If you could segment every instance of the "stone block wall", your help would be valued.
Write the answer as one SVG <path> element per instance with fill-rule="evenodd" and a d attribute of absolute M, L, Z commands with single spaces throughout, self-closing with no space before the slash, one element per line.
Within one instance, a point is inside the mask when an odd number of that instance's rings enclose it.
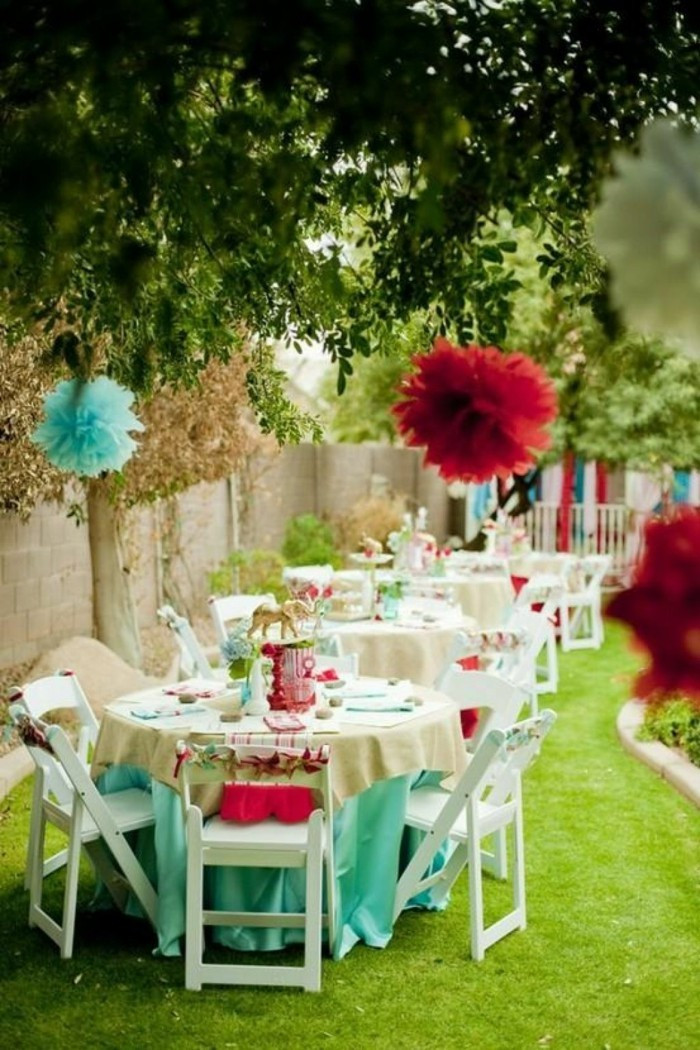
<path fill-rule="evenodd" d="M 12 515 L 0 515 L 0 560 L 2 568 L 0 587 L 0 666 L 32 660 L 42 649 L 50 647 L 67 637 L 77 634 L 92 634 L 91 572 L 87 530 L 66 516 L 66 510 L 53 504 L 41 504 L 27 523 Z"/>
<path fill-rule="evenodd" d="M 301 444 L 249 465 L 249 493 L 241 499 L 231 481 L 195 486 L 179 496 L 173 507 L 157 504 L 132 512 L 127 539 L 127 551 L 140 624 L 145 627 L 156 622 L 156 611 L 166 592 L 181 611 L 191 616 L 206 614 L 207 576 L 235 547 L 238 518 L 238 546 L 279 549 L 289 517 L 308 512 L 328 519 L 350 510 L 357 501 L 369 497 L 380 480 L 388 492 L 404 496 L 409 506 L 427 505 L 431 530 L 441 539 L 448 531 L 448 499 L 445 486 L 434 471 L 421 468 L 421 455 L 415 450 L 370 446 Z M 0 668 L 28 661 L 70 636 L 92 634 L 92 585 L 87 527 L 67 518 L 65 506 L 43 503 L 26 523 L 11 515 L 0 515 Z"/>

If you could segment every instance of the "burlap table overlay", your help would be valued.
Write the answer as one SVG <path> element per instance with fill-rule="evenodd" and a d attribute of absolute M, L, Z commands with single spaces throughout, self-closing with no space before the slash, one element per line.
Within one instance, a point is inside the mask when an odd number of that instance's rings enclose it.
<path fill-rule="evenodd" d="M 515 592 L 510 578 L 503 575 L 498 576 L 479 573 L 461 575 L 448 573 L 444 579 L 445 584 L 451 588 L 464 614 L 474 620 L 478 630 L 492 629 L 503 625 L 515 599 Z"/>
<path fill-rule="evenodd" d="M 477 630 L 476 620 L 460 615 L 454 615 L 453 621 L 447 624 L 419 625 L 408 626 L 399 619 L 396 623 L 388 622 L 362 621 L 351 623 L 335 623 L 327 619 L 323 625 L 327 634 L 337 634 L 341 638 L 344 653 L 356 652 L 359 657 L 360 674 L 386 678 L 391 677 L 406 678 L 417 684 L 430 687 L 442 670 L 456 630 Z"/>
<path fill-rule="evenodd" d="M 424 701 L 421 712 L 398 724 L 382 728 L 355 722 L 351 725 L 342 721 L 342 714 L 339 710 L 330 722 L 310 718 L 314 745 L 326 742 L 331 745 L 333 794 L 337 804 L 363 791 L 377 781 L 421 770 L 434 770 L 444 772 L 449 782 L 465 768 L 466 757 L 457 708 L 450 699 L 430 689 L 415 686 L 415 695 Z M 174 775 L 177 741 L 193 734 L 196 739 L 213 730 L 216 720 L 204 714 L 198 728 L 196 716 L 183 715 L 180 725 L 157 726 L 158 720 L 142 721 L 129 716 L 129 701 L 121 700 L 109 705 L 104 713 L 92 763 L 92 777 L 96 778 L 111 766 L 125 764 L 139 767 L 149 772 L 153 778 L 175 789 L 177 785 Z M 256 732 L 263 726 L 262 719 L 246 716 L 240 723 L 220 723 L 220 732 Z M 207 810 L 213 811 L 218 807 L 213 796 L 204 803 Z M 153 698 L 162 702 L 163 695 L 154 691 Z"/>

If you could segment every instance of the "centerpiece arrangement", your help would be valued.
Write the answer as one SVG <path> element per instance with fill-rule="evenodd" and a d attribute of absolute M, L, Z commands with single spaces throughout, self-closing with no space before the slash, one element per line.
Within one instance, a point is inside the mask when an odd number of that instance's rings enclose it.
<path fill-rule="evenodd" d="M 516 526 L 512 521 L 503 511 L 499 510 L 495 519 L 491 518 L 482 524 L 482 528 L 486 535 L 486 553 L 507 556 L 528 553 L 530 549 L 530 543 L 526 530 L 520 526 Z"/>
<path fill-rule="evenodd" d="M 305 711 L 315 702 L 315 667 L 314 648 L 318 614 L 314 605 L 297 598 L 293 598 L 279 605 L 261 605 L 253 614 L 247 633 L 248 639 L 258 645 L 262 657 L 269 661 L 270 673 L 266 702 L 270 710 Z M 267 637 L 270 628 L 275 628 L 275 639 Z"/>
<path fill-rule="evenodd" d="M 418 574 L 422 574 L 431 571 L 436 559 L 438 548 L 436 537 L 427 531 L 427 509 L 421 506 L 414 517 L 409 513 L 405 514 L 401 530 L 390 533 L 387 544 L 394 555 L 394 565 L 397 570 Z"/>
<path fill-rule="evenodd" d="M 250 636 L 252 618 L 244 618 L 236 623 L 220 646 L 222 656 L 227 665 L 230 680 L 241 682 L 241 704 L 247 707 L 249 713 L 255 713 L 254 708 L 259 707 L 264 691 L 261 657 L 261 643 Z"/>
<path fill-rule="evenodd" d="M 377 585 L 376 576 L 377 566 L 385 565 L 392 561 L 393 554 L 384 552 L 382 543 L 372 537 L 364 536 L 360 543 L 361 550 L 350 555 L 350 560 L 366 569 L 368 576 L 368 582 L 363 603 L 368 616 L 373 616 L 376 612 Z"/>

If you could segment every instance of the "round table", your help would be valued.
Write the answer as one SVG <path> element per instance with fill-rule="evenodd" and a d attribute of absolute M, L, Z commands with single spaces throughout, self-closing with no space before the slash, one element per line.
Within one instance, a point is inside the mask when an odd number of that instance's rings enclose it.
<path fill-rule="evenodd" d="M 496 628 L 504 624 L 515 597 L 513 586 L 509 576 L 466 569 L 447 573 L 442 579 L 445 585 L 451 589 L 464 614 L 474 619 L 478 629 L 484 630 Z"/>
<path fill-rule="evenodd" d="M 394 890 L 399 871 L 405 807 L 409 789 L 427 770 L 449 782 L 464 770 L 466 759 L 458 712 L 451 699 L 426 688 L 414 687 L 414 693 L 423 702 L 411 712 L 336 712 L 331 720 L 316 719 L 313 711 L 301 717 L 308 723 L 313 747 L 327 742 L 331 749 L 333 795 L 338 806 L 335 816 L 336 886 L 339 905 L 338 935 L 332 951 L 340 959 L 358 940 L 382 948 L 392 935 Z M 269 733 L 270 742 L 276 742 L 260 716 L 245 716 L 240 723 L 222 723 L 219 716 L 232 702 L 219 697 L 185 706 L 158 688 L 114 701 L 105 708 L 93 759 L 92 774 L 103 790 L 111 791 L 135 784 L 151 784 L 155 810 L 154 875 L 158 893 L 158 953 L 178 956 L 184 928 L 186 849 L 182 810 L 174 774 L 176 741 L 227 732 Z M 286 900 L 286 880 L 296 874 L 272 870 L 264 874 L 257 891 Z M 260 948 L 254 931 L 220 930 L 220 942 L 237 949 Z M 264 947 L 282 947 L 298 938 L 298 931 L 278 930 L 279 940 L 271 944 L 268 930 Z M 133 712 L 175 708 L 183 713 L 146 719 L 137 717 Z M 240 892 L 235 869 L 228 870 L 226 894 Z"/>
<path fill-rule="evenodd" d="M 398 620 L 386 621 L 372 619 L 349 621 L 324 620 L 323 633 L 328 636 L 338 635 L 344 652 L 356 652 L 359 657 L 359 667 L 362 674 L 383 677 L 402 677 L 421 685 L 431 686 L 443 668 L 456 630 L 475 630 L 477 621 L 464 616 L 460 608 L 447 608 L 443 613 L 434 615 L 412 612 L 408 601 L 401 604 Z"/>

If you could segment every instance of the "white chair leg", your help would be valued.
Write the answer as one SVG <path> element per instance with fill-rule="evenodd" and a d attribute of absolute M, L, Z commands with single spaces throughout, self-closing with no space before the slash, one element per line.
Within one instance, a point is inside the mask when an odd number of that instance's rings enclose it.
<path fill-rule="evenodd" d="M 469 895 L 471 955 L 475 961 L 482 961 L 485 953 L 484 936 L 483 890 L 481 864 L 481 844 L 472 827 L 469 834 L 467 846 L 468 854 L 468 873 Z"/>
<path fill-rule="evenodd" d="M 305 931 L 304 986 L 305 991 L 318 992 L 321 988 L 322 895 L 323 873 L 323 849 L 322 842 L 323 828 L 321 814 L 319 810 L 310 817 L 308 832 L 309 837 L 306 864 L 306 893 L 305 906 L 306 912 Z"/>
<path fill-rule="evenodd" d="M 185 987 L 189 990 L 200 991 L 202 986 L 202 966 L 204 943 L 203 916 L 203 865 L 201 861 L 201 815 L 197 809 L 190 810 L 187 832 L 188 844 L 186 890 L 185 978 Z"/>
<path fill-rule="evenodd" d="M 72 958 L 74 936 L 81 852 L 81 839 L 79 823 L 74 812 L 70 839 L 68 845 L 63 909 L 62 936 L 60 946 L 62 959 Z M 73 810 L 78 810 L 80 806 L 76 803 Z"/>
<path fill-rule="evenodd" d="M 521 796 L 517 803 L 513 824 L 514 832 L 514 845 L 513 852 L 514 862 L 513 885 L 513 896 L 514 908 L 519 917 L 519 929 L 525 929 L 526 925 L 525 865 L 524 860 L 524 841 Z"/>

